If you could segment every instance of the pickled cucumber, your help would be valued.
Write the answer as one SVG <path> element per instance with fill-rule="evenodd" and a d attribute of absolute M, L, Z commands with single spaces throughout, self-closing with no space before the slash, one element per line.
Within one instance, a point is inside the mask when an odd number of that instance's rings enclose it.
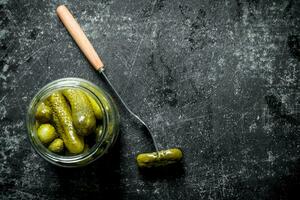
<path fill-rule="evenodd" d="M 85 144 L 83 152 L 84 153 L 88 152 L 90 148 L 88 144 Z"/>
<path fill-rule="evenodd" d="M 46 102 L 41 102 L 37 107 L 36 114 L 35 112 L 35 117 L 38 121 L 42 123 L 46 123 L 50 121 L 51 120 L 52 112 L 51 108 L 44 103 Z"/>
<path fill-rule="evenodd" d="M 65 133 L 64 134 L 64 130 L 61 124 L 61 123 L 58 118 L 57 115 L 53 115 L 52 119 L 52 123 L 53 123 L 56 130 L 60 138 L 63 138 Z"/>
<path fill-rule="evenodd" d="M 90 102 L 84 92 L 81 91 L 77 89 L 64 89 L 63 94 L 67 99 L 69 102 L 71 106 L 72 115 L 73 123 L 79 135 L 86 136 L 90 134 L 95 130 L 96 126 L 96 119 L 91 105 Z"/>
<path fill-rule="evenodd" d="M 64 147 L 64 143 L 62 139 L 58 138 L 56 139 L 49 145 L 48 149 L 53 152 L 55 153 L 59 153 L 63 151 Z"/>
<path fill-rule="evenodd" d="M 57 135 L 55 129 L 52 125 L 48 124 L 44 124 L 40 125 L 37 131 L 37 135 L 39 139 L 43 144 L 47 144 L 51 142 L 56 138 L 57 138 Z"/>
<path fill-rule="evenodd" d="M 95 141 L 100 141 L 98 140 L 102 137 L 103 131 L 103 127 L 104 126 L 100 125 L 96 128 L 95 133 Z"/>
<path fill-rule="evenodd" d="M 95 99 L 88 94 L 86 92 L 86 96 L 87 96 L 90 103 L 92 107 L 95 117 L 99 120 L 101 120 L 103 117 L 103 113 L 100 107 L 97 103 Z"/>
<path fill-rule="evenodd" d="M 82 152 L 84 148 L 84 142 L 83 137 L 80 136 L 76 134 L 76 130 L 73 125 L 71 111 L 63 95 L 59 92 L 53 92 L 49 97 L 48 99 L 52 109 L 53 113 L 53 121 L 66 147 L 71 153 L 78 154 Z"/>
<path fill-rule="evenodd" d="M 167 165 L 175 163 L 181 160 L 183 156 L 182 152 L 181 150 L 177 148 L 172 148 L 174 149 L 169 149 L 151 153 L 147 153 L 139 154 L 136 159 L 137 163 L 140 168 L 147 168 L 158 167 Z"/>

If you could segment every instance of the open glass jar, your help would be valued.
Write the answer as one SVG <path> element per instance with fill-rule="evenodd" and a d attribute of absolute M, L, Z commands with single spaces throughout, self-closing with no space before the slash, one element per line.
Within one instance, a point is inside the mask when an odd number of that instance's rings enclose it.
<path fill-rule="evenodd" d="M 31 144 L 39 155 L 51 163 L 63 167 L 78 167 L 86 165 L 96 160 L 106 153 L 114 144 L 117 138 L 119 130 L 119 114 L 116 106 L 112 98 L 102 89 L 90 82 L 79 78 L 64 78 L 52 82 L 43 87 L 33 98 L 29 106 L 26 121 L 28 130 L 28 134 Z M 94 141 L 92 145 L 85 149 L 80 153 L 75 155 L 69 153 L 65 150 L 68 153 L 55 153 L 49 150 L 49 147 L 42 142 L 38 136 L 38 129 L 41 124 L 36 118 L 37 109 L 40 103 L 46 100 L 49 96 L 55 92 L 59 92 L 68 89 L 74 89 L 82 91 L 90 97 L 92 97 L 102 111 L 101 121 L 97 119 L 97 123 L 101 123 L 101 129 L 97 128 L 95 131 L 98 137 L 94 137 Z M 84 142 L 86 142 L 85 137 L 84 138 Z"/>

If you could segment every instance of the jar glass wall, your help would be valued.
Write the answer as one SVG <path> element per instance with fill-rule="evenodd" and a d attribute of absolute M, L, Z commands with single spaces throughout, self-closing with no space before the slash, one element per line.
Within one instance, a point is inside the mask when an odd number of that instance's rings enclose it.
<path fill-rule="evenodd" d="M 63 167 L 78 167 L 86 165 L 96 160 L 106 153 L 114 144 L 117 138 L 119 131 L 119 114 L 116 106 L 109 94 L 108 94 L 102 89 L 90 82 L 83 79 L 75 78 L 64 78 L 52 82 L 43 87 L 33 98 L 29 106 L 26 120 L 29 139 L 33 147 L 40 156 L 51 163 Z M 35 116 L 39 103 L 46 100 L 53 92 L 65 90 L 63 89 L 77 89 L 82 91 L 92 97 L 101 109 L 103 114 L 101 121 L 101 134 L 95 138 L 94 144 L 80 154 L 76 155 L 68 154 L 70 155 L 63 155 L 51 152 L 38 138 L 37 131 L 40 124 L 36 119 Z"/>

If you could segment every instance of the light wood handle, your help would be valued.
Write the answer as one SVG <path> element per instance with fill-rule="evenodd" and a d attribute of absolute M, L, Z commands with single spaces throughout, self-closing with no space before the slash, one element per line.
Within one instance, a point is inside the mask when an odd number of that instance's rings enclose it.
<path fill-rule="evenodd" d="M 91 64 L 96 70 L 101 70 L 104 66 L 99 56 L 90 42 L 83 31 L 78 23 L 65 5 L 61 5 L 57 7 L 56 11 L 58 16 L 68 31 L 79 47 Z"/>

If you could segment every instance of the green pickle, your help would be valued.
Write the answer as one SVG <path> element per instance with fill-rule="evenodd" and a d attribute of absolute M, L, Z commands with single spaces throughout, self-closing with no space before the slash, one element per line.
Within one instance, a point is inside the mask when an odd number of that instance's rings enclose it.
<path fill-rule="evenodd" d="M 67 99 L 71 106 L 72 115 L 73 123 L 79 135 L 86 136 L 94 132 L 94 131 L 96 127 L 96 119 L 91 105 L 90 102 L 85 94 L 85 93 L 78 89 L 64 89 L 63 94 Z"/>
<path fill-rule="evenodd" d="M 164 166 L 171 164 L 173 164 L 178 162 L 182 159 L 183 155 L 181 150 L 177 148 L 172 148 L 174 149 L 169 149 L 151 153 L 147 153 L 139 154 L 136 159 L 137 163 L 140 168 L 148 168 Z"/>
<path fill-rule="evenodd" d="M 45 102 L 41 102 L 37 107 L 36 113 L 35 114 L 35 118 L 41 123 L 46 123 L 50 121 L 52 117 L 52 112 L 51 108 L 47 105 L 46 104 Z"/>
<path fill-rule="evenodd" d="M 57 166 L 69 168 L 73 168 L 85 166 L 95 161 L 99 158 L 110 152 L 117 140 L 119 133 L 120 117 L 117 105 L 114 100 L 106 91 L 89 81 L 78 78 L 70 77 L 56 80 L 47 84 L 38 91 L 31 100 L 26 113 L 27 136 L 32 147 L 43 159 Z"/>
<path fill-rule="evenodd" d="M 104 126 L 100 125 L 96 128 L 95 133 L 95 141 L 100 141 L 98 140 L 102 137 L 103 131 L 103 127 Z"/>
<path fill-rule="evenodd" d="M 48 150 L 54 153 L 66 156 L 74 156 L 88 152 L 96 143 L 100 141 L 104 133 L 103 122 L 104 110 L 90 94 L 80 89 L 74 88 L 68 88 L 55 91 L 49 94 L 47 98 L 38 103 L 35 114 L 35 126 L 37 130 L 37 136 L 38 138 Z M 101 101 L 104 101 L 105 109 L 110 109 L 110 106 L 105 104 L 107 101 L 101 93 L 97 93 Z M 112 135 L 108 134 L 108 136 L 103 143 L 108 142 L 112 139 Z M 108 124 L 108 133 L 112 132 L 112 128 L 113 124 Z"/>
<path fill-rule="evenodd" d="M 52 121 L 56 130 L 60 137 L 61 138 L 65 137 L 62 135 L 66 134 L 64 132 L 64 130 L 62 126 L 60 121 L 59 120 L 57 115 L 53 115 Z"/>
<path fill-rule="evenodd" d="M 57 138 L 57 135 L 54 127 L 50 124 L 43 124 L 41 125 L 40 125 L 37 131 L 37 135 L 39 139 L 43 144 L 47 144 L 51 142 L 56 138 Z"/>
<path fill-rule="evenodd" d="M 54 140 L 48 147 L 49 150 L 55 153 L 61 153 L 63 151 L 64 147 L 64 143 L 62 139 L 58 138 Z"/>
<path fill-rule="evenodd" d="M 88 144 L 85 144 L 83 152 L 87 152 L 90 148 Z"/>
<path fill-rule="evenodd" d="M 96 119 L 101 120 L 103 118 L 103 114 L 102 110 L 98 104 L 97 103 L 95 99 L 88 94 L 86 92 L 86 95 L 92 107 L 94 114 L 96 118 Z"/>
<path fill-rule="evenodd" d="M 52 109 L 53 113 L 53 121 L 65 145 L 65 146 L 69 152 L 74 154 L 78 154 L 82 152 L 84 148 L 84 138 L 78 135 L 77 135 L 75 127 L 73 125 L 71 111 L 63 95 L 59 92 L 53 92 L 49 97 L 48 99 Z"/>

